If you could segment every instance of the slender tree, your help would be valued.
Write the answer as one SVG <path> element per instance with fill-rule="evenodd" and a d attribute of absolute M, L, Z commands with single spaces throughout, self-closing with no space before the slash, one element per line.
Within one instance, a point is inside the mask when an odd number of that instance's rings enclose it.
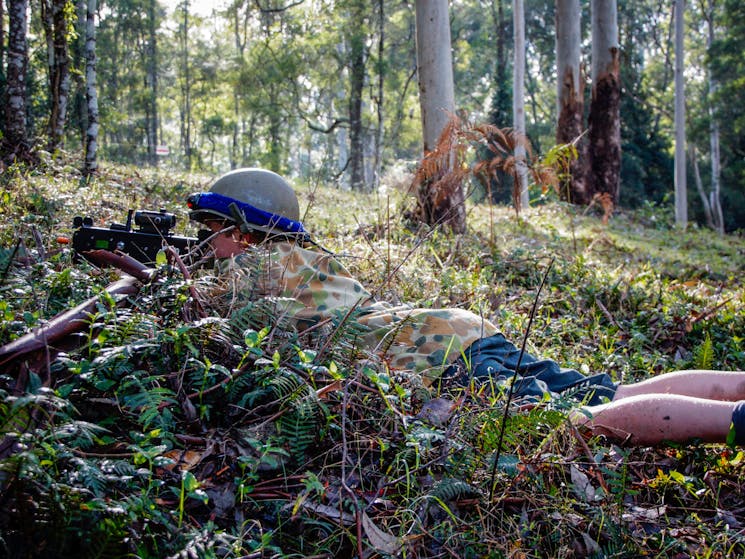
<path fill-rule="evenodd" d="M 492 5 L 493 35 L 495 39 L 495 50 L 496 54 L 495 69 L 492 86 L 493 92 L 490 116 L 490 122 L 500 128 L 511 126 L 511 92 L 512 88 L 510 83 L 509 66 L 506 44 L 509 39 L 510 32 L 508 22 L 504 12 L 504 0 L 493 0 Z"/>
<path fill-rule="evenodd" d="M 191 72 L 191 58 L 189 48 L 190 20 L 190 4 L 189 0 L 183 0 L 181 7 L 182 20 L 178 30 L 181 64 L 181 91 L 182 101 L 179 109 L 180 115 L 180 128 L 181 142 L 187 170 L 192 168 L 192 121 L 191 98 L 192 81 Z"/>
<path fill-rule="evenodd" d="M 709 62 L 707 70 L 709 75 L 708 102 L 710 125 L 711 188 L 708 198 L 708 203 L 712 218 L 712 225 L 720 234 L 724 234 L 724 222 L 721 201 L 721 163 L 720 140 L 720 129 L 718 116 L 714 109 L 714 100 L 717 96 L 719 85 Z M 707 25 L 707 50 L 711 51 L 715 38 L 716 29 L 714 20 L 716 0 L 706 0 L 705 6 L 703 6 Z"/>
<path fill-rule="evenodd" d="M 6 89 L 5 56 L 6 35 L 5 32 L 5 2 L 0 0 L 0 22 L 3 22 L 0 26 L 0 122 L 5 122 Z"/>
<path fill-rule="evenodd" d="M 525 115 L 525 20 L 523 0 L 513 0 L 514 52 L 513 75 L 513 126 L 519 137 L 524 137 L 526 133 Z M 525 146 L 519 141 L 515 147 L 515 155 L 517 170 L 516 176 L 519 189 L 519 196 L 514 199 L 519 202 L 520 207 L 527 207 L 529 203 L 528 178 Z"/>
<path fill-rule="evenodd" d="M 675 169 L 674 180 L 675 202 L 675 220 L 677 225 L 681 227 L 687 227 L 687 200 L 686 167 L 685 112 L 684 69 L 684 22 L 685 0 L 675 0 L 674 6 L 675 12 L 675 90 L 674 113 L 675 135 Z"/>
<path fill-rule="evenodd" d="M 378 42 L 377 55 L 377 63 L 376 67 L 378 82 L 377 92 L 375 96 L 376 114 L 377 118 L 374 145 L 373 190 L 377 190 L 380 185 L 380 179 L 382 164 L 382 153 L 385 127 L 384 116 L 385 82 L 385 4 L 384 0 L 378 0 L 377 7 Z"/>
<path fill-rule="evenodd" d="M 511 127 L 513 123 L 512 104 L 512 76 L 508 45 L 512 40 L 512 33 L 511 18 L 505 16 L 505 4 L 511 0 L 494 0 L 491 4 L 491 11 L 493 26 L 489 36 L 494 37 L 495 67 L 491 85 L 492 93 L 489 116 L 489 123 L 500 129 Z M 490 200 L 497 202 L 505 202 L 512 198 L 507 195 L 513 190 L 513 178 L 511 173 L 504 172 L 500 169 L 494 169 L 494 178 L 484 185 Z M 480 152 L 480 157 L 487 159 L 493 155 L 485 145 Z"/>
<path fill-rule="evenodd" d="M 249 127 L 251 132 L 247 132 L 247 115 L 241 109 L 241 103 L 244 97 L 241 85 L 238 79 L 234 79 L 232 86 L 232 98 L 234 119 L 232 139 L 230 153 L 231 168 L 246 165 L 248 160 L 248 150 L 252 146 L 253 126 Z M 229 7 L 227 13 L 231 21 L 230 26 L 233 33 L 234 44 L 237 52 L 234 71 L 237 76 L 246 74 L 246 50 L 250 35 L 248 30 L 250 17 L 250 9 L 241 2 L 234 2 Z M 252 123 L 255 116 L 251 115 Z"/>
<path fill-rule="evenodd" d="M 96 24 L 97 0 L 87 0 L 86 7 L 85 65 L 85 83 L 87 115 L 87 122 L 85 138 L 85 152 L 84 175 L 88 177 L 96 172 L 98 168 L 97 154 L 99 122 L 98 95 L 96 82 L 97 78 L 96 43 Z"/>
<path fill-rule="evenodd" d="M 447 125 L 455 109 L 449 14 L 447 0 L 416 0 L 415 4 L 417 65 L 419 84 L 419 94 L 423 134 L 423 146 L 425 155 L 437 148 L 438 144 L 449 144 L 448 140 L 439 138 L 449 128 Z M 420 205 L 426 209 L 422 218 L 429 224 L 446 223 L 456 232 L 465 232 L 466 222 L 463 187 L 461 181 L 451 182 L 444 183 L 442 188 L 428 188 L 427 184 L 418 184 Z M 439 169 L 440 173 L 447 174 L 450 169 Z M 429 177 L 435 182 L 440 177 Z M 453 156 L 450 161 L 456 161 Z"/>
<path fill-rule="evenodd" d="M 8 15 L 9 23 L 7 69 L 7 104 L 3 155 L 7 159 L 11 159 L 17 156 L 25 158 L 29 150 L 26 129 L 26 107 L 27 103 L 26 76 L 28 59 L 27 46 L 27 22 L 28 0 L 8 0 Z"/>
<path fill-rule="evenodd" d="M 369 53 L 366 45 L 367 41 L 367 0 L 356 0 L 351 7 L 352 29 L 349 39 L 350 47 L 349 75 L 350 79 L 349 98 L 350 148 L 349 154 L 350 158 L 350 180 L 352 189 L 361 189 L 365 187 L 364 166 L 364 150 L 363 146 L 364 134 L 362 119 L 362 100 L 365 82 L 367 61 Z"/>
<path fill-rule="evenodd" d="M 580 64 L 581 56 L 581 16 L 579 0 L 556 0 L 556 12 L 555 16 L 556 30 L 557 101 L 557 115 L 556 138 L 557 144 L 573 145 L 576 155 L 569 166 L 569 176 L 563 178 L 561 189 L 561 198 L 583 205 L 588 202 L 586 187 L 587 160 L 586 143 L 582 138 L 584 127 L 584 87 Z"/>
<path fill-rule="evenodd" d="M 620 133 L 620 72 L 618 38 L 617 9 L 616 0 L 591 0 L 592 52 L 592 92 L 589 119 L 590 173 L 591 187 L 586 190 L 593 195 L 608 195 L 610 203 L 617 205 L 619 196 L 621 152 Z"/>
<path fill-rule="evenodd" d="M 53 152 L 62 147 L 64 138 L 64 130 L 67 119 L 68 100 L 70 91 L 70 59 L 68 45 L 67 0 L 41 0 L 41 6 L 42 20 L 47 42 L 47 50 L 49 85 L 51 105 L 48 128 L 49 134 L 48 149 Z"/>
<path fill-rule="evenodd" d="M 158 110 L 158 61 L 157 36 L 156 32 L 157 28 L 156 14 L 157 0 L 148 0 L 147 5 L 148 14 L 147 21 L 147 33 L 145 54 L 146 87 L 145 122 L 147 146 L 147 159 L 150 164 L 157 165 L 156 147 L 158 143 L 159 117 Z"/>

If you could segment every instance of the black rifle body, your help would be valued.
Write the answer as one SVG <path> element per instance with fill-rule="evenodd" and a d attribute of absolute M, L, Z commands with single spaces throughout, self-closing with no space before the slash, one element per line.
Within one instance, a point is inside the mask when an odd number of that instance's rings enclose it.
<path fill-rule="evenodd" d="M 73 249 L 79 254 L 83 254 L 87 251 L 99 249 L 122 252 L 145 264 L 155 263 L 158 252 L 166 245 L 174 247 L 179 253 L 183 254 L 200 243 L 198 238 L 175 236 L 170 231 L 175 224 L 175 216 L 162 210 L 158 211 L 138 211 L 134 213 L 135 223 L 140 227 L 136 230 L 132 230 L 132 211 L 130 209 L 126 225 L 112 223 L 109 228 L 93 226 L 91 218 L 76 217 L 73 224 L 76 229 L 73 234 L 72 241 Z"/>

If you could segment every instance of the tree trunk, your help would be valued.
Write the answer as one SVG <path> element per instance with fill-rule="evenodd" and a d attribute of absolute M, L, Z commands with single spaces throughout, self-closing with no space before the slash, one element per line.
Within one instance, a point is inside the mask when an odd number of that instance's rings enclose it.
<path fill-rule="evenodd" d="M 620 73 L 616 0 L 591 0 L 592 34 L 592 95 L 589 119 L 590 171 L 590 186 L 586 189 L 590 198 L 596 195 L 606 195 L 615 207 L 619 201 L 621 145 L 620 140 Z"/>
<path fill-rule="evenodd" d="M 180 31 L 182 66 L 182 103 L 181 112 L 181 136 L 184 156 L 186 163 L 186 168 L 191 170 L 192 166 L 191 123 L 191 69 L 188 42 L 189 34 L 189 0 L 184 0 L 182 6 L 182 12 L 183 18 Z"/>
<path fill-rule="evenodd" d="M 234 119 L 230 151 L 230 169 L 232 170 L 237 168 L 239 164 L 240 142 L 240 134 L 242 118 L 240 107 L 240 100 L 236 85 L 233 86 L 233 96 L 232 94 Z"/>
<path fill-rule="evenodd" d="M 382 163 L 382 155 L 384 136 L 384 115 L 383 108 L 384 104 L 385 52 L 385 22 L 384 0 L 378 0 L 378 58 L 377 67 L 378 87 L 377 95 L 375 100 L 377 117 L 376 132 L 374 142 L 374 159 L 372 189 L 376 192 L 380 186 Z"/>
<path fill-rule="evenodd" d="M 0 72 L 4 72 L 5 54 L 5 9 L 5 2 L 0 1 L 0 22 L 4 23 L 0 26 Z M 0 89 L 0 103 L 5 100 L 4 90 Z"/>
<path fill-rule="evenodd" d="M 496 0 L 496 6 L 492 2 L 492 17 L 494 25 L 494 32 L 496 49 L 495 74 L 492 87 L 494 91 L 490 118 L 490 122 L 500 128 L 512 126 L 510 108 L 512 104 L 511 99 L 511 84 L 509 84 L 509 68 L 506 45 L 508 38 L 509 29 L 504 15 L 503 0 Z"/>
<path fill-rule="evenodd" d="M 555 17 L 556 33 L 557 89 L 557 113 L 558 117 L 556 137 L 557 144 L 572 144 L 577 152 L 577 158 L 571 161 L 568 171 L 568 176 L 562 178 L 560 198 L 579 204 L 585 204 L 589 202 L 586 189 L 587 159 L 587 142 L 582 138 L 584 115 L 584 86 L 580 68 L 581 50 L 581 16 L 579 0 L 556 0 L 556 12 Z"/>
<path fill-rule="evenodd" d="M 0 0 L 0 22 L 4 22 L 0 26 L 0 73 L 2 78 L 0 81 L 0 123 L 6 123 L 6 104 L 7 84 L 5 70 L 5 47 L 6 43 L 5 26 L 5 2 Z"/>
<path fill-rule="evenodd" d="M 267 115 L 267 133 L 268 137 L 267 140 L 268 148 L 264 156 L 265 160 L 269 169 L 279 174 L 283 172 L 282 166 L 283 160 L 282 156 L 284 147 L 283 138 L 284 122 L 280 110 L 280 106 L 275 102 L 273 102 Z M 270 84 L 268 90 L 270 99 L 274 100 L 278 99 L 277 84 Z"/>
<path fill-rule="evenodd" d="M 97 78 L 96 41 L 96 24 L 95 19 L 97 8 L 97 0 L 87 0 L 86 21 L 85 60 L 86 101 L 87 111 L 87 126 L 85 140 L 85 156 L 84 175 L 88 177 L 96 172 L 98 167 L 97 160 L 97 150 L 99 123 L 98 102 L 98 95 L 96 82 Z"/>
<path fill-rule="evenodd" d="M 415 6 L 417 63 L 423 136 L 423 147 L 425 155 L 435 149 L 441 135 L 455 110 L 449 15 L 447 0 L 416 0 Z M 432 208 L 422 218 L 430 225 L 443 223 L 449 225 L 454 232 L 464 232 L 466 227 L 466 217 L 462 182 L 447 181 L 448 185 L 446 191 L 439 189 L 427 189 L 425 185 L 419 185 L 419 202 L 425 207 Z M 453 169 L 441 169 L 440 173 L 448 173 Z M 455 157 L 449 158 L 454 163 Z"/>
<path fill-rule="evenodd" d="M 688 146 L 688 155 L 693 171 L 694 183 L 700 196 L 707 225 L 711 228 L 716 229 L 714 219 L 709 197 L 707 196 L 703 186 L 703 182 L 701 178 L 695 144 L 691 143 Z"/>
<path fill-rule="evenodd" d="M 511 39 L 510 34 L 511 30 L 504 13 L 504 4 L 509 0 L 492 0 L 491 7 L 496 56 L 495 65 L 495 73 L 492 82 L 493 94 L 490 107 L 489 122 L 500 129 L 511 127 L 513 123 L 512 106 L 512 78 L 508 56 L 508 43 Z M 514 183 L 513 175 L 500 168 L 494 170 L 492 178 L 484 185 L 487 191 L 487 195 L 491 201 L 501 201 L 500 191 L 513 191 Z M 486 150 L 482 150 L 482 157 L 490 158 L 491 154 Z"/>
<path fill-rule="evenodd" d="M 709 68 L 709 105 L 710 127 L 711 173 L 711 190 L 709 194 L 709 204 L 712 216 L 713 226 L 720 234 L 724 234 L 724 223 L 720 197 L 721 183 L 721 162 L 719 136 L 719 122 L 713 104 L 719 85 L 712 72 Z M 715 37 L 714 12 L 714 0 L 708 0 L 706 12 L 708 30 L 707 47 L 710 50 Z"/>
<path fill-rule="evenodd" d="M 424 152 L 433 151 L 439 137 L 455 108 L 451 50 L 450 27 L 448 11 L 448 4 L 446 0 L 416 0 L 416 39 L 418 72 L 423 131 Z"/>
<path fill-rule="evenodd" d="M 156 14 L 156 0 L 150 0 L 148 4 L 148 34 L 146 50 L 146 77 L 147 89 L 146 114 L 147 161 L 152 165 L 157 165 L 156 147 L 158 143 L 158 121 L 157 98 L 158 89 L 157 68 Z"/>
<path fill-rule="evenodd" d="M 352 189 L 361 189 L 365 188 L 364 171 L 364 154 L 362 116 L 362 98 L 365 78 L 366 54 L 364 27 L 364 8 L 365 2 L 357 2 L 353 8 L 352 20 L 354 29 L 350 37 L 351 48 L 350 57 L 350 82 L 349 105 L 350 133 L 350 180 Z"/>
<path fill-rule="evenodd" d="M 234 116 L 235 122 L 233 130 L 233 143 L 231 151 L 231 169 L 246 165 L 248 148 L 246 139 L 250 138 L 246 132 L 246 123 L 245 116 L 240 107 L 241 97 L 240 85 L 237 81 L 233 90 Z M 235 45 L 238 53 L 239 72 L 243 72 L 246 63 L 244 55 L 249 35 L 248 31 L 249 9 L 247 8 L 241 16 L 241 4 L 235 2 L 229 10 L 232 21 Z"/>
<path fill-rule="evenodd" d="M 675 201 L 675 216 L 676 226 L 687 227 L 687 200 L 685 146 L 685 97 L 683 68 L 684 70 L 684 49 L 683 45 L 684 33 L 684 22 L 685 0 L 675 0 L 675 91 L 674 112 L 675 134 L 675 174 L 674 179 Z"/>
<path fill-rule="evenodd" d="M 513 79 L 513 127 L 519 137 L 526 137 L 525 110 L 525 25 L 523 0 L 513 0 L 514 50 Z M 516 162 L 516 182 L 515 187 L 517 191 L 513 197 L 517 204 L 516 210 L 529 207 L 529 196 L 525 145 L 521 142 L 517 142 L 514 151 Z"/>
<path fill-rule="evenodd" d="M 5 157 L 20 156 L 25 157 L 29 149 L 26 133 L 26 75 L 28 58 L 27 53 L 27 22 L 28 0 L 8 0 L 8 13 L 9 23 L 7 69 L 7 102 L 4 147 L 4 153 Z"/>
<path fill-rule="evenodd" d="M 67 113 L 70 88 L 70 60 L 67 39 L 67 23 L 65 15 L 65 7 L 68 0 L 52 0 L 52 45 L 50 73 L 50 97 L 52 101 L 49 126 L 50 136 L 48 149 L 53 152 L 63 147 L 65 125 L 67 120 Z"/>
<path fill-rule="evenodd" d="M 344 174 L 349 164 L 349 146 L 347 130 L 345 127 L 338 127 L 338 131 L 336 137 L 336 141 L 338 153 L 337 158 L 338 164 L 337 168 L 342 187 L 346 188 L 350 185 L 344 184 Z M 337 94 L 340 99 L 344 99 L 345 93 L 341 89 Z"/>

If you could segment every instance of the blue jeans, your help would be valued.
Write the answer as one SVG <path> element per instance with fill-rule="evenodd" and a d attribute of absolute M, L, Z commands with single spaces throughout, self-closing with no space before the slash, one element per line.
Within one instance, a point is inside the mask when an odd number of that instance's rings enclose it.
<path fill-rule="evenodd" d="M 575 370 L 562 368 L 554 361 L 549 359 L 539 360 L 526 352 L 523 355 L 519 370 L 517 368 L 520 350 L 500 333 L 477 341 L 467 348 L 462 356 L 445 371 L 443 381 L 462 386 L 468 385 L 472 379 L 478 383 L 506 381 L 520 375 L 514 382 L 513 397 L 539 401 L 547 396 L 553 398 L 559 395 L 573 398 L 591 405 L 596 405 L 613 398 L 617 385 L 608 374 L 604 373 L 586 376 Z"/>

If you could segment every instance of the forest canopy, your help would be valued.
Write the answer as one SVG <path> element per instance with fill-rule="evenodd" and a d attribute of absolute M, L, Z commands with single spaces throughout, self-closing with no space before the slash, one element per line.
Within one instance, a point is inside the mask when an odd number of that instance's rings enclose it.
<path fill-rule="evenodd" d="M 98 154 L 104 160 L 216 173 L 243 166 L 263 166 L 287 175 L 375 190 L 384 172 L 419 159 L 421 151 L 413 2 L 347 0 L 334 2 L 318 0 L 222 3 L 210 11 L 196 10 L 190 1 L 128 0 L 85 1 L 59 0 L 11 1 L 3 19 L 2 95 L 9 95 L 6 87 L 11 56 L 9 20 L 19 5 L 27 5 L 28 47 L 26 127 L 31 144 L 47 148 L 76 150 L 85 145 L 89 115 L 86 103 L 87 49 L 94 20 L 98 100 Z M 736 0 L 689 1 L 685 13 L 685 66 L 688 196 L 692 219 L 705 224 L 703 197 L 719 183 L 726 231 L 734 231 L 745 223 L 745 175 L 743 165 L 742 53 L 745 49 L 742 29 L 743 6 Z M 671 202 L 674 142 L 673 109 L 673 8 L 669 2 L 619 0 L 617 9 L 620 70 L 621 182 L 619 204 L 628 207 Z M 456 107 L 472 121 L 512 127 L 513 5 L 505 0 L 463 0 L 449 3 Z M 556 143 L 556 15 L 554 2 L 525 1 L 526 74 L 525 79 L 526 132 L 535 153 L 544 157 Z M 581 1 L 582 82 L 588 111 L 590 91 L 590 1 Z M 56 107 L 54 93 L 64 86 L 49 53 L 66 51 L 69 62 L 68 107 Z M 493 188 L 494 200 L 508 200 L 509 180 Z M 715 153 L 711 137 L 715 128 L 719 139 Z M 66 113 L 62 127 L 51 124 Z M 349 176 L 357 168 L 363 182 Z M 714 170 L 712 154 L 720 154 Z"/>

